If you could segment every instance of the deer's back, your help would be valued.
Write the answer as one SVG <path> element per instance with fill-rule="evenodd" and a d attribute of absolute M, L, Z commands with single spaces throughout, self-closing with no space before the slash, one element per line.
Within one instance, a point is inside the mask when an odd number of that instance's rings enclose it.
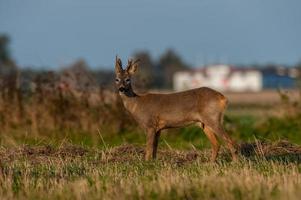
<path fill-rule="evenodd" d="M 148 104 L 156 106 L 160 106 L 164 105 L 164 107 L 168 108 L 169 106 L 172 107 L 183 107 L 198 106 L 207 105 L 211 103 L 218 102 L 221 100 L 227 99 L 222 94 L 210 88 L 204 87 L 200 87 L 202 88 L 197 88 L 195 89 L 172 93 L 166 94 L 159 94 L 149 93 L 145 95 L 141 96 L 141 100 L 142 100 L 144 104 Z"/>

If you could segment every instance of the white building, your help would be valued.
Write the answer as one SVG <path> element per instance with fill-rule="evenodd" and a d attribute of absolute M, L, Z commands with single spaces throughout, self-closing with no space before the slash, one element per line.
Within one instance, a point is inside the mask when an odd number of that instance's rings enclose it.
<path fill-rule="evenodd" d="M 232 91 L 237 92 L 250 91 L 254 91 L 254 92 L 262 90 L 263 86 L 262 81 L 262 75 L 260 71 L 255 69 L 234 68 L 228 65 L 211 65 L 198 70 L 192 71 L 184 71 L 175 73 L 173 79 L 174 89 L 178 91 L 196 88 L 206 86 L 215 89 L 219 91 Z"/>

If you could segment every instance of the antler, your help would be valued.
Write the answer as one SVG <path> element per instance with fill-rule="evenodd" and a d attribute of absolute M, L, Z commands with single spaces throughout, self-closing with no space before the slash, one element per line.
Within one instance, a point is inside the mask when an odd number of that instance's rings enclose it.
<path fill-rule="evenodd" d="M 127 67 L 131 66 L 133 62 L 132 58 L 131 60 L 130 58 L 128 61 L 128 66 Z"/>
<path fill-rule="evenodd" d="M 126 70 L 131 74 L 135 74 L 134 73 L 137 69 L 138 65 L 136 64 L 141 60 L 139 59 L 138 59 L 133 62 L 133 61 L 134 60 L 130 59 L 129 58 L 128 63 Z"/>
<path fill-rule="evenodd" d="M 122 71 L 123 70 L 122 67 L 122 62 L 120 58 L 119 59 L 117 55 L 116 54 L 115 66 L 115 70 L 117 73 Z"/>
<path fill-rule="evenodd" d="M 134 63 L 132 64 L 134 65 L 140 62 L 141 60 L 140 59 L 136 59 Z"/>
<path fill-rule="evenodd" d="M 128 68 L 133 65 L 138 64 L 136 63 L 140 62 L 140 59 L 136 59 L 134 62 L 133 59 L 129 59 L 128 62 L 127 68 Z"/>

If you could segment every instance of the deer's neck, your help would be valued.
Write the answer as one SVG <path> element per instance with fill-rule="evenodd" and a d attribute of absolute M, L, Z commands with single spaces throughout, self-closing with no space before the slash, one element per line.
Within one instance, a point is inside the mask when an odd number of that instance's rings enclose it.
<path fill-rule="evenodd" d="M 139 97 L 132 89 L 133 88 L 129 88 L 131 89 L 125 92 L 119 92 L 120 95 L 122 100 L 125 107 L 129 112 L 134 113 L 136 109 L 137 105 L 137 101 Z"/>

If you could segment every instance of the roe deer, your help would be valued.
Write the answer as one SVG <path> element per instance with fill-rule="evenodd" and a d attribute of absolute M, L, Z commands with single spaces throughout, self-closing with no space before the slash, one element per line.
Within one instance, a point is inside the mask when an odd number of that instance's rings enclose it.
<path fill-rule="evenodd" d="M 227 99 L 220 93 L 212 89 L 205 87 L 175 93 L 165 94 L 156 94 L 150 93 L 139 95 L 133 91 L 131 83 L 131 77 L 137 69 L 138 65 L 138 60 L 134 62 L 129 59 L 127 67 L 123 70 L 121 61 L 116 55 L 115 70 L 116 78 L 115 82 L 124 105 L 138 123 L 147 132 L 147 139 L 145 159 L 147 160 L 154 159 L 156 156 L 157 148 L 161 130 L 169 128 L 186 126 L 194 123 L 204 130 L 204 132 L 212 144 L 212 151 L 211 160 L 215 161 L 217 157 L 219 149 L 219 143 L 216 136 L 220 136 L 227 144 L 227 146 L 231 153 L 233 160 L 237 160 L 236 147 L 234 142 L 224 130 L 222 124 L 223 118 L 223 114 L 227 104 Z"/>

